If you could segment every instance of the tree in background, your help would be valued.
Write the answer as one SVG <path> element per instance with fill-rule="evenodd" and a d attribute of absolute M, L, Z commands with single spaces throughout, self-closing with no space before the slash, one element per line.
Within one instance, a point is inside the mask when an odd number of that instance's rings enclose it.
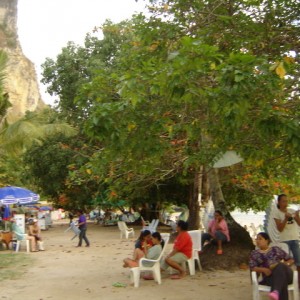
<path fill-rule="evenodd" d="M 26 175 L 33 179 L 34 184 L 45 194 L 50 196 L 55 206 L 62 207 L 66 209 L 83 208 L 88 205 L 92 204 L 93 195 L 98 189 L 97 178 L 90 176 L 89 171 L 84 171 L 90 178 L 83 182 L 79 179 L 74 179 L 76 172 L 81 172 L 81 167 L 85 165 L 89 160 L 92 149 L 86 143 L 83 137 L 79 135 L 70 137 L 61 134 L 57 134 L 51 136 L 44 140 L 42 144 L 33 145 L 26 153 L 24 157 L 24 161 L 27 168 Z"/>

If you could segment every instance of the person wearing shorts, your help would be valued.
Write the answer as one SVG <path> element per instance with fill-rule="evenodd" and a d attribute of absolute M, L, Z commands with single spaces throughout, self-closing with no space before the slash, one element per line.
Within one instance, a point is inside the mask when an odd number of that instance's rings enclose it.
<path fill-rule="evenodd" d="M 188 223 L 181 220 L 177 223 L 176 231 L 179 233 L 174 243 L 173 249 L 161 263 L 161 270 L 165 270 L 169 267 L 171 267 L 179 272 L 179 274 L 170 276 L 173 279 L 178 279 L 182 278 L 186 275 L 185 270 L 182 266 L 186 261 L 192 257 L 192 250 L 193 246 L 191 237 L 187 231 L 188 227 Z"/>

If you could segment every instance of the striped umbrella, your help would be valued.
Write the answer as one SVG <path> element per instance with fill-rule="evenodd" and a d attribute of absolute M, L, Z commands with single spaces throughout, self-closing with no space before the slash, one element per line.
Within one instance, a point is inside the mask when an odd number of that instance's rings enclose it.
<path fill-rule="evenodd" d="M 0 203 L 7 205 L 14 204 L 23 204 L 31 202 L 37 202 L 39 199 L 39 195 L 27 189 L 19 187 L 12 186 L 8 186 L 6 187 L 0 188 Z"/>

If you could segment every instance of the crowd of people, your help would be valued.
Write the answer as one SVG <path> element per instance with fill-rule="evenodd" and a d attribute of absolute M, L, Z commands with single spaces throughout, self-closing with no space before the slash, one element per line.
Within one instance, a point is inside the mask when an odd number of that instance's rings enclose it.
<path fill-rule="evenodd" d="M 286 244 L 292 256 L 276 245 L 272 246 L 270 237 L 266 232 L 260 232 L 256 238 L 256 249 L 251 252 L 249 259 L 249 264 L 250 270 L 262 275 L 260 283 L 271 287 L 268 296 L 270 300 L 288 300 L 288 285 L 293 282 L 293 274 L 292 267 L 295 266 L 300 274 L 299 228 L 300 222 L 299 211 L 295 211 L 288 208 L 288 200 L 286 195 L 282 194 L 278 196 L 278 211 L 275 215 L 275 221 L 281 242 Z M 188 223 L 181 220 L 177 223 L 176 230 L 177 234 L 172 251 L 163 258 L 160 264 L 162 273 L 170 267 L 176 270 L 177 274 L 171 275 L 171 279 L 181 279 L 186 275 L 185 271 L 184 264 L 192 255 L 193 245 L 191 237 L 188 233 Z M 156 259 L 160 256 L 162 249 L 162 239 L 159 232 L 152 233 L 147 230 L 141 232 L 139 237 L 135 243 L 135 247 L 132 258 L 125 258 L 122 266 L 131 268 L 139 266 L 139 262 L 141 258 Z M 202 234 L 202 247 L 209 243 L 214 243 L 217 248 L 217 255 L 223 255 L 223 244 L 230 242 L 230 236 L 228 226 L 221 211 L 217 209 L 214 214 L 214 218 L 208 224 L 207 232 Z M 144 279 L 152 279 L 147 274 Z"/>

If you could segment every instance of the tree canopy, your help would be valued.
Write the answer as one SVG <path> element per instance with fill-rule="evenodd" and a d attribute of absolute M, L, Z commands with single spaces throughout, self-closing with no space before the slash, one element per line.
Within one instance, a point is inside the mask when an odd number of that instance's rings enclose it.
<path fill-rule="evenodd" d="M 299 161 L 298 156 L 300 145 L 299 116 L 299 17 L 300 4 L 296 1 L 180 1 L 150 1 L 149 16 L 137 15 L 128 21 L 117 24 L 107 22 L 102 26 L 103 38 L 99 39 L 89 34 L 83 47 L 69 43 L 56 60 L 47 60 L 44 65 L 43 81 L 49 85 L 48 90 L 59 97 L 59 108 L 72 122 L 78 125 L 97 147 L 84 168 L 119 197 L 133 202 L 156 189 L 159 202 L 160 191 L 170 182 L 175 181 L 185 192 L 185 201 L 195 204 L 201 186 L 197 186 L 201 174 L 209 172 L 216 158 L 228 150 L 235 149 L 244 159 L 243 166 L 233 167 L 219 173 L 228 208 L 241 207 L 245 209 L 252 207 L 261 208 L 274 192 L 287 190 L 295 196 L 298 192 L 296 186 L 299 180 Z M 86 172 L 72 173 L 72 180 L 89 180 Z"/>

